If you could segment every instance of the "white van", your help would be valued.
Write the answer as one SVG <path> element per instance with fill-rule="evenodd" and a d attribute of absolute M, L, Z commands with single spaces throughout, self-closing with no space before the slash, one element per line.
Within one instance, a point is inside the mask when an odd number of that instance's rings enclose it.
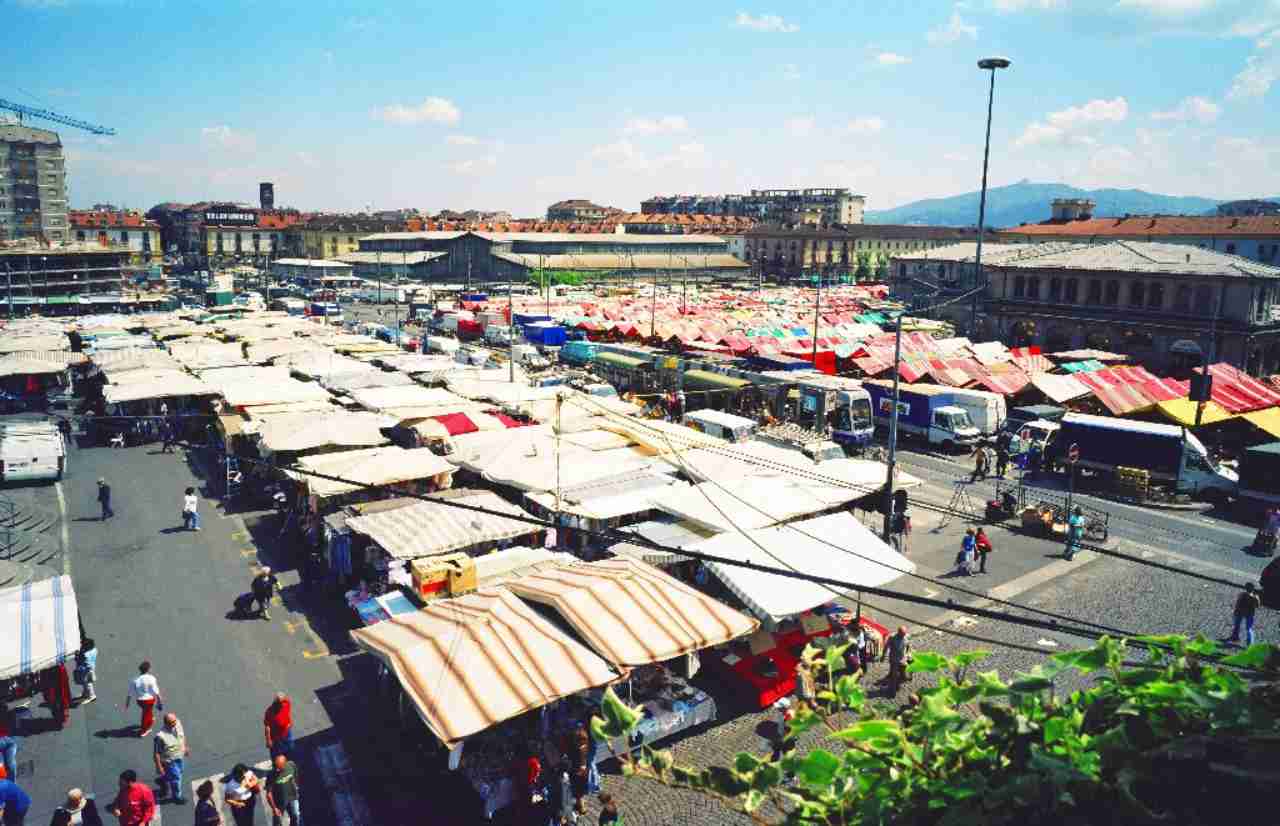
<path fill-rule="evenodd" d="M 955 404 L 968 412 L 971 423 L 985 435 L 993 435 L 1001 429 L 1007 417 L 1007 403 L 1003 395 L 989 391 L 974 389 L 947 388 L 947 392 L 953 395 Z"/>
<path fill-rule="evenodd" d="M 56 481 L 61 479 L 66 467 L 66 444 L 62 434 L 54 422 L 0 422 L 0 481 L 7 482 L 37 481 L 44 480 Z"/>

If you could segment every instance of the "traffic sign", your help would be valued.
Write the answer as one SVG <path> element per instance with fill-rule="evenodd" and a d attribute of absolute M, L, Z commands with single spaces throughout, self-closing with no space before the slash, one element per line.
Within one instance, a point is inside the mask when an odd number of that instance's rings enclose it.
<path fill-rule="evenodd" d="M 1067 454 L 1068 463 L 1074 464 L 1078 461 L 1080 454 L 1080 450 L 1077 443 L 1072 443 L 1068 449 Z"/>

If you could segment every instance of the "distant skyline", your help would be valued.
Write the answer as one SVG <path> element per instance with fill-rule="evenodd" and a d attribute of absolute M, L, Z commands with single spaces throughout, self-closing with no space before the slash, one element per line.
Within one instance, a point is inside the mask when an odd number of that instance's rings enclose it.
<path fill-rule="evenodd" d="M 633 211 L 652 194 L 741 192 L 755 188 L 846 186 L 866 196 L 869 211 L 979 188 L 988 76 L 974 65 L 983 56 L 1006 55 L 1014 65 L 997 76 L 990 179 L 992 187 L 1024 179 L 1230 199 L 1280 193 L 1280 0 L 982 0 L 896 4 L 864 2 L 651 4 L 485 4 L 311 2 L 179 4 L 162 0 L 0 0 L 0 25 L 11 41 L 32 44 L 30 61 L 11 60 L 0 83 L 0 96 L 117 128 L 109 139 L 35 120 L 30 125 L 59 130 L 67 152 L 69 197 L 74 208 L 109 202 L 144 209 L 164 200 L 221 199 L 256 203 L 258 181 L 274 181 L 277 204 L 307 209 L 502 209 L 522 218 L 539 215 L 554 201 L 578 197 Z"/>

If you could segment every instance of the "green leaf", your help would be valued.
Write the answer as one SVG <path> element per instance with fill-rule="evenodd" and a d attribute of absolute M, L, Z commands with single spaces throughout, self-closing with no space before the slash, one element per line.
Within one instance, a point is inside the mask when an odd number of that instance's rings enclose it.
<path fill-rule="evenodd" d="M 867 720 L 861 721 L 843 729 L 833 732 L 830 736 L 838 740 L 858 742 L 878 738 L 900 736 L 901 728 L 898 722 L 893 720 Z"/>
<path fill-rule="evenodd" d="M 972 664 L 990 656 L 991 652 L 983 650 L 977 650 L 970 652 L 964 652 L 957 655 L 952 658 L 952 663 L 959 668 L 964 668 Z"/>
<path fill-rule="evenodd" d="M 1191 653 L 1204 657 L 1212 657 L 1217 655 L 1220 650 L 1220 646 L 1214 641 L 1210 640 L 1198 635 L 1196 639 L 1191 641 L 1186 644 L 1186 650 Z"/>
<path fill-rule="evenodd" d="M 765 801 L 766 797 L 764 793 L 755 789 L 748 791 L 744 797 L 742 805 L 744 810 L 749 813 L 756 811 Z"/>
<path fill-rule="evenodd" d="M 1061 664 L 1066 665 L 1086 674 L 1107 667 L 1112 662 L 1113 656 L 1112 648 L 1105 644 L 1110 639 L 1104 637 L 1098 644 L 1091 648 L 1078 651 L 1066 652 L 1052 655 L 1051 659 Z"/>
<path fill-rule="evenodd" d="M 907 667 L 907 673 L 912 674 L 937 672 L 947 667 L 948 663 L 947 658 L 942 655 L 931 652 L 920 652 L 913 654 L 911 663 Z"/>
<path fill-rule="evenodd" d="M 826 665 L 831 671 L 836 672 L 843 671 L 846 667 L 846 662 L 844 658 L 845 653 L 851 646 L 852 642 L 828 647 L 825 651 Z"/>
<path fill-rule="evenodd" d="M 841 760 L 830 752 L 819 748 L 811 751 L 800 761 L 797 767 L 797 775 L 802 782 L 811 787 L 820 788 L 830 786 L 841 766 Z"/>
<path fill-rule="evenodd" d="M 1046 690 L 1053 687 L 1053 681 L 1042 677 L 1028 677 L 1023 679 L 1017 680 L 1009 684 L 1008 689 L 1009 693 L 1022 694 L 1034 693 Z"/>
<path fill-rule="evenodd" d="M 765 762 L 752 774 L 751 783 L 752 788 L 765 791 L 779 786 L 783 780 L 783 773 L 778 764 Z"/>
<path fill-rule="evenodd" d="M 1138 690 L 1138 694 L 1166 700 L 1173 700 L 1182 699 L 1185 695 L 1185 686 L 1180 683 L 1175 683 L 1162 680 L 1156 680 L 1141 686 Z"/>
<path fill-rule="evenodd" d="M 848 710 L 857 711 L 861 710 L 865 702 L 865 691 L 854 677 L 847 675 L 843 675 L 836 680 L 834 693 L 843 707 Z"/>
<path fill-rule="evenodd" d="M 608 736 L 599 739 L 607 740 L 631 733 L 637 725 L 642 716 L 641 712 L 628 706 L 619 699 L 611 686 L 605 689 L 600 703 L 604 718 L 599 730 Z M 596 734 L 597 728 L 593 719 L 592 732 Z"/>
<path fill-rule="evenodd" d="M 749 774 L 755 771 L 764 762 L 756 756 L 746 752 L 739 752 L 735 758 L 734 766 L 735 770 L 743 774 Z"/>
<path fill-rule="evenodd" d="M 674 762 L 674 757 L 672 751 L 668 750 L 657 750 L 646 747 L 645 752 L 652 767 L 660 776 L 670 769 Z"/>
<path fill-rule="evenodd" d="M 1007 684 L 1002 681 L 999 677 L 998 672 L 993 670 L 977 673 L 975 680 L 975 684 L 981 688 L 981 695 L 985 697 L 1003 696 L 1009 693 Z"/>
<path fill-rule="evenodd" d="M 1266 666 L 1274 646 L 1264 643 L 1255 643 L 1240 653 L 1225 657 L 1221 661 L 1224 665 L 1252 668 L 1262 668 Z"/>
<path fill-rule="evenodd" d="M 1050 745 L 1062 740 L 1067 733 L 1073 728 L 1072 721 L 1062 716 L 1055 716 L 1046 720 L 1043 725 L 1044 741 L 1046 745 Z"/>

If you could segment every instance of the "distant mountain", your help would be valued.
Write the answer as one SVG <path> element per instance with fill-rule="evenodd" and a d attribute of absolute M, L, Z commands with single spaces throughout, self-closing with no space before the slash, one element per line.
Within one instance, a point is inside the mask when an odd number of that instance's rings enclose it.
<path fill-rule="evenodd" d="M 1098 203 L 1094 214 L 1100 217 L 1116 217 L 1128 214 L 1171 214 L 1200 215 L 1213 212 L 1220 200 L 1191 196 L 1171 196 L 1137 190 L 1108 189 L 1086 190 L 1059 183 L 1036 183 L 1024 180 L 1015 184 L 987 189 L 986 224 L 990 227 L 1011 227 L 1050 219 L 1052 200 L 1056 198 L 1089 198 Z M 977 226 L 980 193 L 976 191 L 950 197 L 917 201 L 890 209 L 866 211 L 864 221 L 870 224 L 905 224 L 951 226 Z"/>

